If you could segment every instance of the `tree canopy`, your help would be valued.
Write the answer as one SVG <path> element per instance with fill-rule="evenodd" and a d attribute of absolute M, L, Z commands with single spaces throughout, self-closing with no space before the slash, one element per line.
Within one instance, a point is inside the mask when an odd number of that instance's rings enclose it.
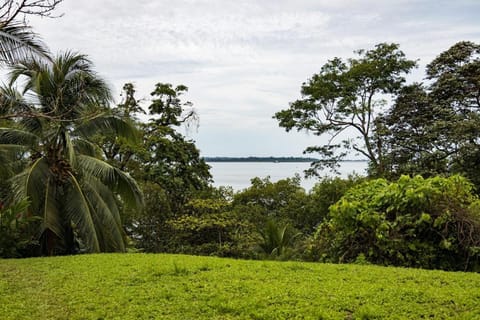
<path fill-rule="evenodd" d="M 381 120 L 384 124 L 384 137 L 386 149 L 386 160 L 390 165 L 390 175 L 397 176 L 404 174 L 420 174 L 428 176 L 439 174 L 448 174 L 459 173 L 468 177 L 478 186 L 480 182 L 480 177 L 475 169 L 480 162 L 480 79 L 480 46 L 471 42 L 459 42 L 435 58 L 432 62 L 428 64 L 426 70 L 428 85 L 414 84 L 403 88 L 392 107 Z"/>
<path fill-rule="evenodd" d="M 404 76 L 416 65 L 415 61 L 407 59 L 397 44 L 380 43 L 371 50 L 360 50 L 356 52 L 359 58 L 352 58 L 345 61 L 339 58 L 331 59 L 323 66 L 318 74 L 314 74 L 301 88 L 302 98 L 291 103 L 289 108 L 276 113 L 274 117 L 279 121 L 279 125 L 289 131 L 295 128 L 299 131 L 305 130 L 319 136 L 329 136 L 328 142 L 322 145 L 309 147 L 304 152 L 311 153 L 319 153 L 321 158 L 314 162 L 309 174 L 315 174 L 316 170 L 326 167 L 333 169 L 337 166 L 339 161 L 345 158 L 350 150 L 357 152 L 369 160 L 375 172 L 381 176 L 384 170 L 381 141 L 376 135 L 376 117 L 385 103 L 385 95 L 392 95 L 397 93 L 401 88 L 405 80 Z"/>

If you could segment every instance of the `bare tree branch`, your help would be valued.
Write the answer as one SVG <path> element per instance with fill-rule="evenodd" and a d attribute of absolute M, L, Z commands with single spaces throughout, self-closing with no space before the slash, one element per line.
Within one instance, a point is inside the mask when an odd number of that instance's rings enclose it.
<path fill-rule="evenodd" d="M 54 15 L 53 12 L 56 8 L 64 0 L 4 0 L 0 7 L 0 28 L 7 26 L 15 20 L 22 19 L 25 23 L 27 16 L 31 15 L 44 17 L 53 18 L 61 17 L 63 14 Z"/>

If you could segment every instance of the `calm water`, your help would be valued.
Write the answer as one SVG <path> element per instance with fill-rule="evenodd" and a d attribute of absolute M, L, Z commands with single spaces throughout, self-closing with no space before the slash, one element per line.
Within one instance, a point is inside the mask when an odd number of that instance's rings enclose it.
<path fill-rule="evenodd" d="M 282 162 L 278 163 L 264 162 L 207 162 L 211 167 L 210 171 L 213 177 L 215 186 L 231 186 L 236 190 L 240 190 L 250 186 L 250 178 L 257 177 L 263 178 L 269 176 L 273 182 L 284 178 L 293 177 L 297 172 L 302 177 L 301 186 L 307 190 L 311 189 L 318 180 L 314 178 L 310 179 L 303 178 L 303 171 L 309 168 L 310 163 L 306 162 Z M 342 162 L 340 169 L 340 177 L 347 177 L 349 174 L 356 173 L 364 176 L 367 165 L 367 162 Z M 324 175 L 330 176 L 333 174 L 325 170 Z"/>

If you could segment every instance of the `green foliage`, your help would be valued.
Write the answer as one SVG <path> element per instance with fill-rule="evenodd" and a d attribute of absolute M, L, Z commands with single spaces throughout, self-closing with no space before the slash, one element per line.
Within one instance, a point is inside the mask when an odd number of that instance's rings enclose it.
<path fill-rule="evenodd" d="M 208 187 L 211 177 L 209 171 L 209 167 L 201 157 L 199 151 L 196 147 L 193 141 L 186 140 L 181 134 L 170 128 L 158 126 L 150 122 L 144 130 L 146 132 L 144 145 L 148 153 L 148 157 L 143 163 L 143 179 L 149 181 L 156 183 L 165 190 L 170 200 L 172 208 L 176 212 L 181 212 L 184 206 L 192 197 L 196 193 Z"/>
<path fill-rule="evenodd" d="M 368 181 L 349 190 L 342 199 L 330 208 L 329 219 L 320 225 L 316 234 L 316 248 L 318 257 L 334 262 L 355 262 L 361 254 L 371 263 L 412 267 L 435 268 L 450 270 L 477 270 L 480 266 L 480 223 L 479 200 L 473 193 L 473 186 L 465 179 L 459 176 L 444 178 L 438 177 L 427 179 L 417 176 L 413 178 L 402 176 L 396 183 L 390 183 L 383 179 Z"/>
<path fill-rule="evenodd" d="M 447 146 L 440 141 L 449 135 L 452 113 L 446 109 L 432 103 L 431 98 L 424 87 L 418 83 L 402 88 L 393 106 L 380 120 L 384 126 L 382 133 L 385 149 L 384 159 L 387 168 L 385 176 L 396 178 L 403 174 L 417 174 L 427 177 L 448 172 L 449 157 L 451 152 Z"/>
<path fill-rule="evenodd" d="M 356 52 L 359 57 L 345 61 L 339 58 L 335 58 L 327 62 L 321 69 L 320 73 L 314 75 L 302 87 L 301 91 L 303 98 L 290 104 L 289 108 L 276 113 L 275 118 L 279 121 L 279 125 L 289 131 L 293 129 L 310 131 L 316 135 L 330 135 L 329 143 L 321 146 L 308 147 L 305 152 L 311 153 L 318 152 L 322 159 L 313 163 L 309 174 L 316 174 L 317 169 L 325 167 L 335 169 L 339 162 L 352 151 L 363 155 L 370 161 L 376 174 L 383 175 L 382 149 L 375 133 L 376 128 L 374 120 L 380 106 L 384 104 L 382 99 L 385 95 L 396 94 L 406 79 L 402 76 L 407 73 L 417 64 L 413 61 L 407 59 L 397 44 L 380 43 L 371 50 L 360 50 Z M 348 138 L 342 141 L 344 131 L 350 134 L 354 138 Z"/>
<path fill-rule="evenodd" d="M 309 195 L 300 186 L 299 177 L 284 179 L 272 183 L 268 177 L 263 179 L 254 178 L 250 187 L 234 194 L 231 190 L 210 188 L 198 193 L 185 205 L 180 213 L 174 211 L 168 204 L 168 195 L 163 189 L 151 183 L 143 187 L 145 195 L 146 211 L 139 216 L 132 225 L 132 232 L 138 247 L 148 251 L 181 253 L 251 258 L 259 258 L 263 257 L 284 259 L 301 257 L 305 244 L 301 234 L 308 236 L 314 232 L 316 226 L 324 220 L 328 213 L 329 206 L 333 204 L 352 186 L 359 183 L 360 178 L 352 177 L 346 180 L 338 178 L 332 179 L 326 178 L 317 184 Z"/>
<path fill-rule="evenodd" d="M 195 120 L 197 116 L 193 109 L 190 109 L 192 103 L 188 101 L 182 103 L 181 96 L 189 90 L 185 85 L 179 85 L 174 88 L 170 83 L 157 83 L 155 86 L 155 90 L 150 94 L 154 98 L 151 104 L 148 108 L 151 114 L 156 116 L 154 120 L 155 124 L 162 127 L 178 126 L 191 120 Z"/>
<path fill-rule="evenodd" d="M 40 319 L 262 319 L 478 319 L 480 315 L 478 304 L 479 299 L 480 275 L 472 273 L 432 271 L 413 269 L 371 266 L 318 264 L 311 263 L 264 261 L 249 261 L 220 258 L 151 254 L 96 254 L 34 259 L 4 260 L 0 262 L 0 313 L 3 320 Z"/>
<path fill-rule="evenodd" d="M 235 194 L 232 204 L 236 208 L 245 212 L 244 214 L 250 216 L 252 221 L 256 221 L 256 225 L 262 229 L 269 219 L 273 219 L 280 222 L 290 223 L 295 227 L 297 227 L 296 217 L 303 215 L 298 211 L 302 211 L 307 201 L 307 197 L 305 191 L 300 185 L 300 176 L 284 179 L 275 182 L 271 182 L 269 177 L 262 179 L 257 177 L 251 180 L 251 186 Z"/>
<path fill-rule="evenodd" d="M 293 211 L 295 214 L 295 220 L 297 227 L 305 233 L 309 234 L 313 233 L 315 229 L 328 215 L 329 207 L 337 202 L 349 189 L 365 180 L 365 178 L 358 176 L 350 176 L 345 179 L 337 177 L 333 178 L 329 177 L 325 177 L 315 184 L 315 185 L 307 196 L 307 201 L 305 206 L 298 207 Z"/>
<path fill-rule="evenodd" d="M 23 200 L 16 203 L 0 207 L 0 258 L 16 258 L 21 257 L 35 250 L 39 242 L 34 239 L 33 235 L 38 225 L 39 218 L 34 216 L 28 215 L 27 211 L 29 204 L 28 200 Z"/>
<path fill-rule="evenodd" d="M 138 211 L 124 210 L 124 219 L 126 226 L 126 230 L 134 242 L 134 246 L 138 249 L 148 252 L 168 252 L 169 243 L 171 242 L 169 231 L 166 225 L 166 221 L 173 216 L 172 210 L 168 196 L 164 189 L 156 184 L 148 181 L 141 184 L 141 188 L 144 195 L 144 200 L 145 204 L 142 211 Z"/>
<path fill-rule="evenodd" d="M 92 150 L 91 137 L 102 132 L 110 132 L 134 141 L 136 130 L 121 119 L 109 113 L 106 105 L 110 98 L 110 92 L 105 82 L 93 71 L 91 62 L 83 55 L 68 52 L 46 60 L 31 58 L 13 66 L 9 75 L 11 88 L 1 87 L 2 110 L 13 114 L 21 112 L 22 116 L 6 124 L 0 136 L 0 150 L 4 151 L 13 145 L 18 147 L 17 156 L 25 166 L 16 172 L 10 181 L 12 186 L 14 200 L 29 199 L 29 213 L 42 219 L 39 231 L 34 234 L 40 242 L 42 254 L 61 254 L 78 252 L 80 243 L 87 252 L 112 251 L 123 251 L 125 247 L 123 230 L 118 208 L 118 200 L 122 200 L 125 205 L 140 207 L 142 201 L 141 193 L 133 179 L 125 173 L 101 160 Z"/>
<path fill-rule="evenodd" d="M 463 41 L 457 43 L 434 59 L 426 68 L 427 77 L 430 85 L 413 84 L 402 89 L 391 109 L 387 111 L 383 117 L 377 119 L 382 125 L 382 130 L 379 134 L 379 139 L 383 141 L 385 162 L 389 168 L 386 173 L 386 177 L 398 177 L 402 174 L 430 176 L 441 174 L 462 174 L 471 180 L 476 186 L 480 186 L 480 176 L 476 168 L 480 162 L 479 127 L 480 113 L 479 115 L 480 102 L 478 95 L 480 88 L 480 45 L 471 42 Z"/>
<path fill-rule="evenodd" d="M 197 118 L 196 114 L 192 108 L 192 103 L 182 101 L 182 96 L 189 89 L 185 86 L 180 85 L 174 88 L 171 84 L 157 83 L 151 95 L 152 99 L 148 108 L 152 117 L 148 122 L 140 122 L 136 117 L 141 113 L 145 113 L 140 106 L 141 101 L 135 98 L 135 88 L 130 82 L 123 86 L 122 101 L 112 112 L 119 117 L 134 124 L 138 129 L 142 138 L 142 143 L 133 143 L 116 135 L 97 137 L 97 145 L 102 151 L 108 162 L 128 172 L 141 184 L 145 199 L 145 207 L 140 213 L 126 209 L 122 211 L 129 236 L 134 240 L 136 248 L 150 252 L 177 252 L 178 248 L 174 233 L 167 221 L 177 218 L 188 213 L 187 203 L 209 187 L 211 176 L 209 172 L 209 167 L 201 157 L 193 141 L 186 139 L 176 128 L 181 125 L 189 125 L 195 122 Z"/>
<path fill-rule="evenodd" d="M 34 56 L 45 57 L 49 54 L 45 44 L 43 43 L 26 23 L 25 19 L 18 21 L 13 17 L 9 17 L 3 12 L 0 12 L 0 63 L 15 63 L 33 55 Z M 9 0 L 7 1 L 11 3 L 3 3 L 0 9 L 2 11 L 6 8 L 12 9 L 13 1 Z M 42 1 L 38 2 L 43 7 Z"/>
<path fill-rule="evenodd" d="M 187 204 L 187 214 L 172 218 L 166 221 L 166 225 L 169 242 L 168 252 L 175 252 L 193 254 L 251 258 L 255 256 L 254 247 L 257 242 L 258 237 L 255 232 L 255 225 L 248 220 L 241 218 L 231 207 L 230 203 L 221 199 L 194 199 Z"/>
<path fill-rule="evenodd" d="M 282 225 L 277 224 L 274 220 L 268 220 L 266 224 L 265 229 L 261 231 L 261 235 L 264 240 L 260 243 L 260 247 L 265 255 L 269 257 L 284 259 L 288 258 L 292 253 L 291 249 L 295 241 L 302 233 L 296 233 L 288 224 Z"/>
<path fill-rule="evenodd" d="M 175 129 L 182 124 L 189 126 L 197 120 L 197 116 L 190 102 L 181 102 L 181 96 L 189 90 L 185 85 L 179 85 L 173 89 L 171 84 L 157 83 L 155 89 L 151 94 L 153 98 L 149 110 L 153 118 L 143 126 L 144 145 L 147 156 L 142 159 L 143 179 L 156 183 L 164 188 L 170 198 L 172 207 L 177 206 L 176 211 L 180 211 L 182 206 L 190 200 L 192 194 L 206 188 L 211 180 L 211 176 L 209 172 L 209 167 L 200 156 L 199 150 L 195 146 L 194 141 L 188 140 Z"/>

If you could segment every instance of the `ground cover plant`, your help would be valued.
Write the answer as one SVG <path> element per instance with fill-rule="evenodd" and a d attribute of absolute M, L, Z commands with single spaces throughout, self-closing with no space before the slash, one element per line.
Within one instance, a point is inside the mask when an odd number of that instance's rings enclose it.
<path fill-rule="evenodd" d="M 423 318 L 446 319 L 480 319 L 480 275 L 475 273 L 450 272 L 361 265 L 339 265 L 297 262 L 253 261 L 160 254 L 94 254 L 84 255 L 14 260 L 0 260 L 0 314 L 2 319 L 296 319 L 419 319 Z"/>

